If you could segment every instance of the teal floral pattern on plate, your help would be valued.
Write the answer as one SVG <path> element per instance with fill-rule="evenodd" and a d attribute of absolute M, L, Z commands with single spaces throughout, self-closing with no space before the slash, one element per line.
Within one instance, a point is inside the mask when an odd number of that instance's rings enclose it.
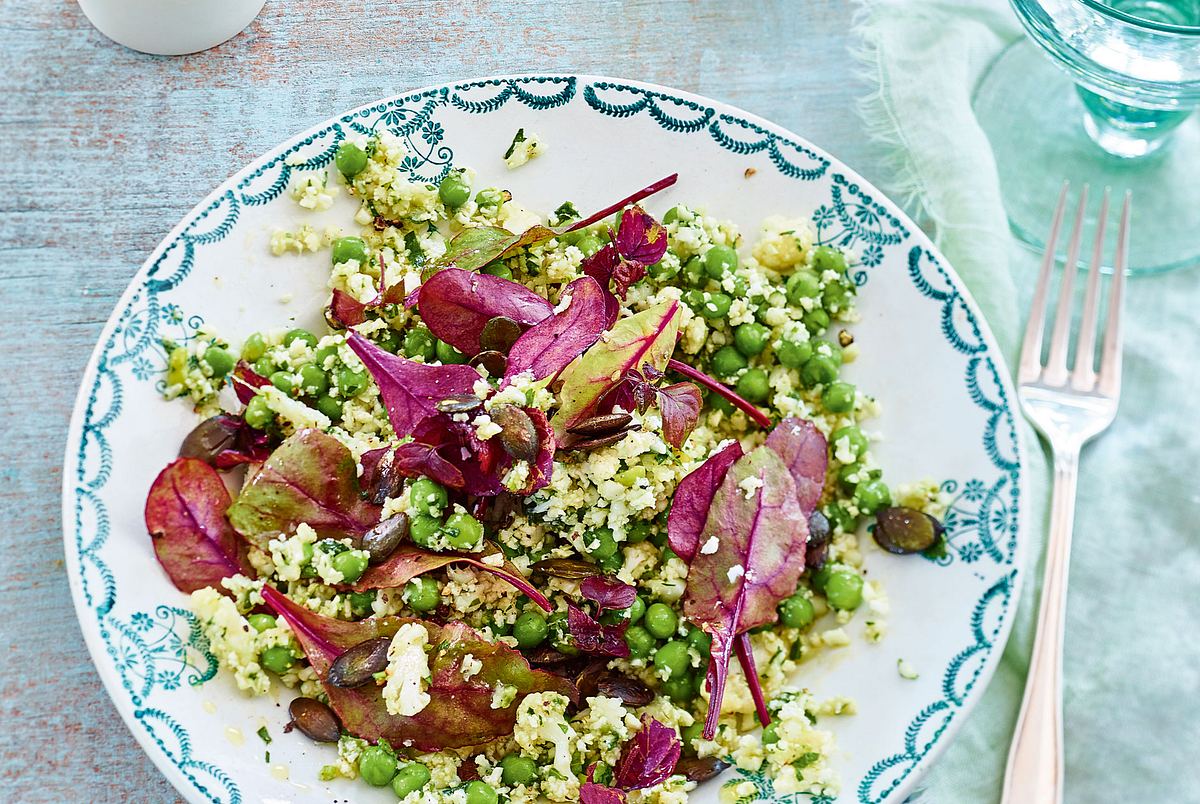
<path fill-rule="evenodd" d="M 412 181 L 435 182 L 456 164 L 478 164 L 483 147 L 467 132 L 496 124 L 489 141 L 502 147 L 517 127 L 583 122 L 614 137 L 630 130 L 670 151 L 678 140 L 696 141 L 710 163 L 771 170 L 806 200 L 819 242 L 845 247 L 858 254 L 854 278 L 862 286 L 880 277 L 925 305 L 911 316 L 939 338 L 945 370 L 957 374 L 956 389 L 945 394 L 976 422 L 971 473 L 942 481 L 942 490 L 951 495 L 946 555 L 923 563 L 973 591 L 960 612 L 965 631 L 962 643 L 949 647 L 933 696 L 914 705 L 905 722 L 883 724 L 891 748 L 870 758 L 856 777 L 844 779 L 840 798 L 777 793 L 767 776 L 739 770 L 709 789 L 738 787 L 737 802 L 900 802 L 912 790 L 918 770 L 943 746 L 993 668 L 1010 623 L 1020 578 L 1022 462 L 1007 371 L 972 301 L 932 247 L 893 204 L 818 148 L 774 125 L 714 101 L 642 83 L 564 75 L 501 77 L 432 88 L 364 106 L 314 128 L 240 172 L 188 215 L 155 251 L 118 304 L 97 346 L 81 387 L 68 440 L 63 495 L 68 567 L 78 612 L 95 663 L 118 709 L 151 757 L 190 801 L 234 802 L 260 798 L 263 781 L 231 766 L 230 752 L 209 738 L 215 727 L 198 714 L 196 686 L 216 677 L 216 660 L 182 597 L 156 576 L 158 598 L 148 597 L 137 580 L 158 571 L 132 508 L 159 466 L 144 466 L 124 443 L 139 438 L 141 410 L 164 411 L 154 396 L 165 363 L 164 339 L 184 343 L 221 310 L 196 301 L 209 291 L 187 284 L 199 264 L 236 254 L 249 218 L 273 211 L 295 173 L 327 167 L 342 139 L 385 128 L 403 140 L 410 154 L 398 168 Z M 277 218 L 295 217 L 295 209 L 284 205 Z M 124 491 L 130 475 L 144 485 Z M 705 191 L 692 187 L 687 192 L 702 199 Z"/>

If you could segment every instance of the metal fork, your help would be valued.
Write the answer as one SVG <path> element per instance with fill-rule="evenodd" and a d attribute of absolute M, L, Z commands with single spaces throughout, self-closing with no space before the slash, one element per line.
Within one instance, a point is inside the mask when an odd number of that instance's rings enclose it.
<path fill-rule="evenodd" d="M 1106 324 L 1098 371 L 1094 368 L 1101 259 L 1110 194 L 1105 190 L 1092 250 L 1073 369 L 1068 371 L 1068 353 L 1073 297 L 1088 187 L 1081 191 L 1067 252 L 1046 362 L 1041 359 L 1050 278 L 1055 262 L 1055 248 L 1065 211 L 1068 187 L 1064 184 L 1051 228 L 1023 341 L 1018 371 L 1018 397 L 1024 412 L 1050 446 L 1053 454 L 1054 482 L 1044 575 L 1035 641 L 1021 708 L 1008 757 L 1003 790 L 1002 804 L 1059 804 L 1063 799 L 1062 656 L 1066 592 L 1080 450 L 1084 444 L 1106 429 L 1116 417 L 1121 381 L 1121 305 L 1127 255 L 1131 201 L 1128 192 L 1124 197 L 1113 265 Z"/>

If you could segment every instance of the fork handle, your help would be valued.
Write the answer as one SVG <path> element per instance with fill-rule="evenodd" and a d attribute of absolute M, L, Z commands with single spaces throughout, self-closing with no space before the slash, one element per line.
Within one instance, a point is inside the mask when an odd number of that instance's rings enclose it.
<path fill-rule="evenodd" d="M 1022 703 L 1008 757 L 1001 804 L 1061 804 L 1063 798 L 1062 658 L 1066 593 L 1079 461 L 1079 445 L 1054 453 L 1054 478 L 1050 525 L 1036 635 Z"/>

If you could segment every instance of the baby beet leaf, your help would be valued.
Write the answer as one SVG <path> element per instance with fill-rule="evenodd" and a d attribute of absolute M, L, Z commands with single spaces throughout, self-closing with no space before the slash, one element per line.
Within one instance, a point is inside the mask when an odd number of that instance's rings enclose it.
<path fill-rule="evenodd" d="M 220 580 L 236 574 L 252 577 L 256 574 L 246 558 L 245 546 L 224 516 L 231 498 L 219 474 L 201 459 L 180 458 L 168 465 L 153 482 L 145 504 L 144 517 L 158 560 L 178 589 L 188 593 L 208 586 L 221 590 Z"/>
<path fill-rule="evenodd" d="M 600 575 L 587 577 L 581 582 L 580 591 L 585 598 L 594 602 L 599 610 L 622 610 L 631 607 L 636 597 L 636 588 L 613 578 Z"/>
<path fill-rule="evenodd" d="M 366 312 L 368 305 L 360 302 L 347 292 L 334 288 L 329 306 L 329 315 L 341 328 L 349 328 L 363 323 L 366 319 Z"/>
<path fill-rule="evenodd" d="M 621 382 L 629 371 L 648 364 L 660 370 L 666 365 L 674 348 L 679 324 L 679 301 L 664 302 L 620 321 L 562 374 L 561 404 L 551 423 L 560 437 L 567 427 L 593 414 L 602 398 Z"/>
<path fill-rule="evenodd" d="M 409 544 L 399 546 L 382 564 L 371 566 L 353 586 L 354 591 L 361 592 L 373 589 L 401 588 L 415 577 L 441 569 L 452 564 L 468 564 L 478 569 L 495 575 L 518 589 L 537 605 L 547 611 L 553 609 L 547 598 L 530 583 L 515 566 L 506 560 L 496 564 L 489 564 L 483 559 L 503 555 L 493 546 L 482 554 L 434 553 Z"/>
<path fill-rule="evenodd" d="M 624 634 L 628 626 L 628 622 L 612 625 L 602 624 L 574 605 L 568 605 L 568 628 L 576 648 L 587 654 L 622 658 L 630 656 L 630 649 L 624 639 Z"/>
<path fill-rule="evenodd" d="M 269 606 L 288 623 L 321 681 L 332 708 L 350 734 L 375 743 L 385 739 L 389 744 L 431 751 L 481 744 L 512 733 L 518 702 L 528 693 L 550 691 L 570 695 L 574 689 L 567 680 L 532 669 L 518 651 L 489 641 L 463 623 L 439 624 L 407 618 L 375 617 L 350 623 L 318 615 L 295 603 L 270 586 L 264 586 L 263 596 Z M 331 664 L 344 651 L 370 639 L 393 636 L 405 623 L 417 623 L 428 631 L 429 703 L 413 717 L 389 714 L 379 685 L 369 683 L 357 688 L 341 688 L 326 682 Z M 492 709 L 493 693 L 502 684 L 516 688 L 517 694 L 508 708 Z M 464 664 L 469 654 L 478 671 L 464 675 Z"/>
<path fill-rule="evenodd" d="M 779 455 L 791 473 L 794 481 L 801 509 L 806 517 L 816 509 L 822 495 L 828 463 L 828 450 L 826 438 L 812 422 L 795 417 L 789 417 L 780 422 L 768 436 L 765 443 Z"/>
<path fill-rule="evenodd" d="M 642 715 L 641 729 L 625 746 L 621 757 L 614 770 L 614 786 L 626 790 L 645 789 L 661 783 L 672 774 L 681 755 L 682 746 L 676 731 L 648 715 Z"/>
<path fill-rule="evenodd" d="M 681 448 L 687 437 L 697 424 L 702 406 L 701 392 L 697 386 L 690 382 L 680 382 L 658 389 L 657 399 L 662 417 L 663 434 L 666 441 L 677 449 Z"/>
<path fill-rule="evenodd" d="M 563 295 L 569 295 L 570 301 L 566 309 L 547 318 L 523 333 L 509 350 L 506 376 L 511 377 L 526 371 L 531 371 L 535 380 L 554 377 L 598 340 L 607 325 L 603 291 L 595 279 L 584 277 L 571 282 Z"/>
<path fill-rule="evenodd" d="M 537 324 L 553 315 L 553 308 L 546 299 L 519 283 L 495 276 L 450 268 L 439 272 L 427 280 L 420 288 L 418 303 L 422 320 L 436 336 L 467 355 L 476 355 L 480 350 L 480 335 L 485 325 L 494 318 L 503 316 L 523 325 Z"/>
<path fill-rule="evenodd" d="M 668 520 L 668 537 L 670 548 L 688 564 L 692 561 L 699 547 L 699 540 L 704 528 L 714 496 L 721 485 L 730 467 L 744 454 L 740 444 L 734 441 L 712 455 L 699 467 L 683 478 L 676 487 Z"/>
<path fill-rule="evenodd" d="M 775 621 L 778 602 L 794 592 L 802 569 L 807 531 L 806 518 L 800 508 L 792 476 L 778 454 L 763 445 L 739 459 L 730 468 L 713 498 L 700 545 L 691 561 L 684 601 L 684 615 L 714 637 L 708 676 L 711 700 L 704 733 L 707 740 L 715 733 L 730 651 L 738 635 L 752 628 Z"/>
<path fill-rule="evenodd" d="M 362 500 L 355 459 L 349 449 L 336 439 L 317 430 L 307 429 L 297 432 L 283 442 L 246 484 L 228 512 L 229 520 L 235 530 L 259 547 L 266 549 L 268 539 L 279 533 L 291 534 L 300 523 L 306 523 L 323 537 L 342 538 L 362 533 L 379 521 L 379 507 Z"/>
<path fill-rule="evenodd" d="M 470 393 L 480 374 L 472 368 L 464 365 L 431 366 L 401 358 L 380 348 L 357 333 L 352 332 L 346 341 L 371 374 L 379 388 L 381 397 L 396 435 L 402 437 L 411 434 L 424 419 L 437 414 L 436 403 L 452 395 Z"/>

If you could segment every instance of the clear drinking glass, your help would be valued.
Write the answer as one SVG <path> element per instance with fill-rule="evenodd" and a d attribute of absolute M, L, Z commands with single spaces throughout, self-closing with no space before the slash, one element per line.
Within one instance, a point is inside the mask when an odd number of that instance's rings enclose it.
<path fill-rule="evenodd" d="M 1009 0 L 1029 37 L 1010 46 L 991 64 L 977 88 L 973 101 L 976 114 L 992 144 L 1011 226 L 1018 237 L 1040 251 L 1062 181 L 1111 187 L 1117 194 L 1130 189 L 1136 198 L 1130 261 L 1133 271 L 1165 270 L 1200 263 L 1200 115 L 1191 114 L 1200 104 L 1200 0 Z"/>

